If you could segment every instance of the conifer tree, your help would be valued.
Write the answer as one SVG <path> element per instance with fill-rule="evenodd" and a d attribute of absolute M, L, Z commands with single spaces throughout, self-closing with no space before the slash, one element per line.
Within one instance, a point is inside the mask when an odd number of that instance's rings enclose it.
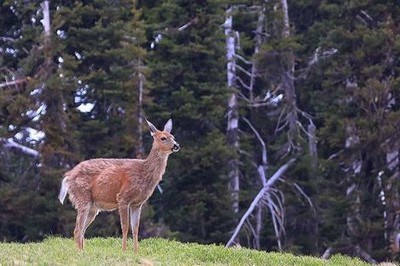
<path fill-rule="evenodd" d="M 227 185 L 225 168 L 228 151 L 225 145 L 225 125 L 223 118 L 225 112 L 227 97 L 225 78 L 225 55 L 223 30 L 220 26 L 224 20 L 224 7 L 215 2 L 193 3 L 189 4 L 179 1 L 144 3 L 142 8 L 146 23 L 149 27 L 149 40 L 153 40 L 149 57 L 149 66 L 152 70 L 150 78 L 151 82 L 150 95 L 154 103 L 146 108 L 146 113 L 162 121 L 171 116 L 174 121 L 174 134 L 182 147 L 180 153 L 171 160 L 162 184 L 163 194 L 158 194 L 151 200 L 156 208 L 160 221 L 164 221 L 172 231 L 180 231 L 179 238 L 185 241 L 210 242 L 224 242 L 229 235 L 225 228 L 230 228 L 232 213 Z"/>
<path fill-rule="evenodd" d="M 16 23 L 9 32 L 18 42 L 12 42 L 13 48 L 8 48 L 15 61 L 14 68 L 18 67 L 19 71 L 12 74 L 12 85 L 8 85 L 6 89 L 15 92 L 12 97 L 21 100 L 3 104 L 3 110 L 13 110 L 13 115 L 7 117 L 6 122 L 10 130 L 9 134 L 14 134 L 14 139 L 10 138 L 4 147 L 11 146 L 17 148 L 24 153 L 22 158 L 17 159 L 18 164 L 26 166 L 27 172 L 23 173 L 14 166 L 14 161 L 10 162 L 11 177 L 5 199 L 19 197 L 20 200 L 5 208 L 15 210 L 13 215 L 17 216 L 23 213 L 33 219 L 19 226 L 19 232 L 11 235 L 19 240 L 34 240 L 43 237 L 45 233 L 42 228 L 46 228 L 50 231 L 57 231 L 57 212 L 54 199 L 58 185 L 57 174 L 61 174 L 60 170 L 69 162 L 71 147 L 67 147 L 71 142 L 66 132 L 69 124 L 64 118 L 64 107 L 68 104 L 64 101 L 65 89 L 60 84 L 60 77 L 57 68 L 57 54 L 59 47 L 56 38 L 52 39 L 53 35 L 50 18 L 51 13 L 48 1 L 43 1 L 41 5 L 29 2 L 25 5 L 18 1 L 10 5 L 5 4 L 3 8 L 9 8 L 21 23 Z M 18 220 L 11 216 L 6 220 L 13 221 L 18 225 Z M 34 158 L 25 158 L 32 155 Z M 22 180 L 18 175 L 22 175 Z"/>
<path fill-rule="evenodd" d="M 76 136 L 80 149 L 79 160 L 99 157 L 132 158 L 141 152 L 140 121 L 142 113 L 140 109 L 139 94 L 144 92 L 143 83 L 146 72 L 145 67 L 145 51 L 142 47 L 144 40 L 143 26 L 140 21 L 140 12 L 137 8 L 137 1 L 118 1 L 118 5 L 103 1 L 89 1 L 84 3 L 79 2 L 71 3 L 61 6 L 58 11 L 55 19 L 58 26 L 58 34 L 65 47 L 61 56 L 63 58 L 62 69 L 67 84 L 74 88 L 72 106 L 74 111 L 79 110 L 73 121 L 73 126 L 79 130 Z M 104 235 L 116 234 L 114 225 L 119 223 L 118 218 L 114 213 L 103 217 L 110 226 L 96 229 L 98 223 L 102 223 L 101 219 L 93 225 L 97 234 Z M 73 224 L 73 216 L 68 218 L 69 224 Z M 138 91 L 140 86 L 142 91 Z"/>

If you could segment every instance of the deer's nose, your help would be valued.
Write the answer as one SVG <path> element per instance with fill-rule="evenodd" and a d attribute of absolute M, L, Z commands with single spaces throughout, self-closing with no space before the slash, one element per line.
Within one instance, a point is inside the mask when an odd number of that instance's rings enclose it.
<path fill-rule="evenodd" d="M 180 147 L 178 143 L 175 142 L 173 146 L 172 151 L 176 152 L 179 151 Z"/>

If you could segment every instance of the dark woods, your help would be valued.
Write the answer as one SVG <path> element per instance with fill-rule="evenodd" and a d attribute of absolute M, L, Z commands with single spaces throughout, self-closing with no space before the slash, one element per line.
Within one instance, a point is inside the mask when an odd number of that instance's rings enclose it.
<path fill-rule="evenodd" d="M 397 258 L 400 232 L 399 157 L 400 108 L 399 101 L 400 6 L 394 1 L 296 1 L 281 0 L 233 2 L 217 1 L 101 1 L 3 1 L 0 10 L 0 241 L 39 241 L 48 235 L 72 236 L 76 213 L 71 205 L 61 206 L 57 200 L 62 174 L 83 160 L 93 158 L 146 158 L 152 141 L 143 115 L 159 126 L 172 116 L 174 123 L 174 135 L 183 148 L 169 162 L 163 181 L 142 211 L 141 237 L 159 236 L 204 243 L 236 244 L 269 251 L 277 250 L 328 257 L 338 252 L 360 257 L 370 262 Z M 102 213 L 88 230 L 86 236 L 121 236 L 117 214 Z"/>

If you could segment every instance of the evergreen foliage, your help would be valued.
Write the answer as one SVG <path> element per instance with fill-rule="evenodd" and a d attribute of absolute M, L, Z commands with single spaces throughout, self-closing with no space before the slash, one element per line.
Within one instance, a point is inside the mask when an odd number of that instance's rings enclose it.
<path fill-rule="evenodd" d="M 155 208 L 159 210 L 160 218 L 170 225 L 171 230 L 180 232 L 181 239 L 185 241 L 196 241 L 206 243 L 216 242 L 223 243 L 227 238 L 229 232 L 225 229 L 233 227 L 232 222 L 224 169 L 228 152 L 225 145 L 223 117 L 226 109 L 227 92 L 225 84 L 224 40 L 222 30 L 219 26 L 222 21 L 222 7 L 216 4 L 203 3 L 187 5 L 172 1 L 168 3 L 160 3 L 144 13 L 154 34 L 161 33 L 163 37 L 150 53 L 148 58 L 149 66 L 152 71 L 150 76 L 151 88 L 149 96 L 153 100 L 146 113 L 164 120 L 171 116 L 174 120 L 174 133 L 182 147 L 178 158 L 171 158 L 162 186 L 165 192 L 161 195 L 156 195 L 153 200 Z M 191 22 L 190 26 L 183 30 L 178 30 L 181 26 Z M 159 25 L 159 20 L 153 21 L 153 18 L 163 18 L 163 25 Z"/>

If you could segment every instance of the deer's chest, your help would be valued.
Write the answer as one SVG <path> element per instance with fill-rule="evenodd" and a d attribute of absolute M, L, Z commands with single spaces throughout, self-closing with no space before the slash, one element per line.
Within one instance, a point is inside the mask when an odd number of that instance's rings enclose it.
<path fill-rule="evenodd" d="M 138 180 L 135 182 L 131 182 L 132 185 L 127 187 L 126 188 L 121 190 L 117 197 L 118 202 L 125 203 L 131 205 L 140 205 L 147 201 L 153 193 L 155 186 L 159 183 L 159 179 L 155 180 L 149 179 L 150 180 L 143 179 L 145 180 Z"/>

